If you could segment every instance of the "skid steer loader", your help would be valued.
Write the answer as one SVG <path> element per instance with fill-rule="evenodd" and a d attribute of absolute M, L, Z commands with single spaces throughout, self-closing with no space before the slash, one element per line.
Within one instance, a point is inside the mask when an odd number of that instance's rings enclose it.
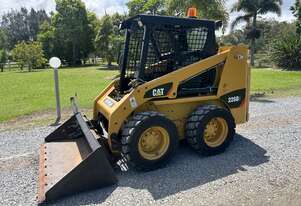
<path fill-rule="evenodd" d="M 89 120 L 77 110 L 76 102 L 72 99 L 73 116 L 46 138 L 40 150 L 40 166 L 38 199 L 39 203 L 51 201 L 67 195 L 115 184 L 117 180 L 114 170 L 118 162 L 122 162 L 129 167 L 139 170 L 153 170 L 163 166 L 174 156 L 179 140 L 186 140 L 192 149 L 203 155 L 213 155 L 223 152 L 230 144 L 235 134 L 236 125 L 248 121 L 250 78 L 250 69 L 247 62 L 248 58 L 248 48 L 243 45 L 223 47 L 219 48 L 216 40 L 215 31 L 221 26 L 221 22 L 191 18 L 183 18 L 163 16 L 138 15 L 121 23 L 121 29 L 125 31 L 125 41 L 120 63 L 120 77 L 114 81 L 96 97 L 94 104 L 94 112 L 93 119 Z"/>

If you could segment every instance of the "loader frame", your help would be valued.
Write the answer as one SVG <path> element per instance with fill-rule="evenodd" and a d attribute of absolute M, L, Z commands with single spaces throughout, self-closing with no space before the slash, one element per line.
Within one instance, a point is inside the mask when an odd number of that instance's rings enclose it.
<path fill-rule="evenodd" d="M 180 139 L 184 139 L 185 122 L 187 118 L 196 107 L 203 104 L 213 104 L 218 105 L 230 111 L 237 125 L 248 121 L 250 81 L 250 68 L 248 65 L 248 48 L 242 44 L 238 46 L 220 48 L 217 54 L 167 74 L 161 77 L 137 86 L 129 92 L 123 95 L 121 99 L 116 99 L 114 93 L 118 90 L 119 79 L 113 82 L 95 99 L 94 110 L 94 121 L 98 121 L 105 122 L 105 129 L 108 134 L 108 142 L 112 151 L 118 153 L 118 142 L 120 142 L 120 132 L 125 121 L 131 116 L 137 113 L 145 111 L 158 111 L 165 115 L 176 123 Z M 205 88 L 207 91 L 191 97 L 179 97 L 179 88 L 181 84 L 191 78 L 206 72 L 212 68 L 215 69 L 218 75 L 212 87 Z M 147 96 L 148 92 L 152 94 L 160 89 L 164 89 L 164 92 L 157 96 L 155 95 Z M 166 89 L 166 85 L 169 85 Z"/>

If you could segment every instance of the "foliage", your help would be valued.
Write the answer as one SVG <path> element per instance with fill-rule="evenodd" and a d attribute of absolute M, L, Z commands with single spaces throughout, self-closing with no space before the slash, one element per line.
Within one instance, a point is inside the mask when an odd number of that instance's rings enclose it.
<path fill-rule="evenodd" d="M 96 47 L 95 40 L 98 30 L 99 32 L 100 26 L 100 22 L 95 13 L 94 12 L 86 11 L 88 12 L 87 15 L 90 29 L 91 27 L 91 34 L 90 34 L 92 38 L 92 46 L 89 51 L 89 53 L 94 54 L 96 53 Z"/>
<path fill-rule="evenodd" d="M 55 29 L 49 23 L 45 21 L 40 27 L 40 31 L 38 35 L 38 40 L 42 45 L 43 50 L 46 58 L 49 59 L 53 56 L 55 56 L 55 37 L 54 33 Z"/>
<path fill-rule="evenodd" d="M 271 50 L 275 39 L 284 37 L 285 36 L 290 33 L 294 33 L 295 31 L 295 23 L 280 22 L 270 19 L 263 19 L 257 22 L 257 24 L 258 28 L 263 32 L 261 32 L 261 36 L 260 38 L 256 40 L 256 46 L 255 65 L 259 67 L 270 67 L 274 66 L 271 59 Z"/>
<path fill-rule="evenodd" d="M 278 14 L 280 17 L 281 13 L 281 10 L 282 0 L 258 0 L 254 1 L 246 0 L 238 0 L 233 6 L 231 10 L 231 12 L 243 12 L 243 14 L 238 16 L 232 23 L 231 26 L 232 30 L 240 23 L 245 22 L 247 23 L 247 27 L 248 31 L 247 35 L 251 41 L 251 65 L 254 66 L 254 57 L 256 49 L 256 42 L 255 40 L 260 37 L 260 32 L 258 29 L 257 24 L 257 20 L 259 15 L 264 15 L 270 12 Z"/>
<path fill-rule="evenodd" d="M 118 28 L 120 24 L 124 17 L 117 14 L 112 15 L 114 16 L 105 15 L 101 20 L 100 28 L 95 40 L 98 53 L 107 61 L 109 66 L 111 66 L 111 63 L 118 60 L 118 56 L 120 52 L 121 48 L 121 45 L 124 40 L 123 37 Z"/>
<path fill-rule="evenodd" d="M 132 16 L 143 13 L 151 14 L 155 15 L 156 14 L 161 14 L 161 15 L 166 13 L 165 10 L 165 1 L 163 0 L 131 0 L 126 4 L 129 10 L 129 16 Z"/>
<path fill-rule="evenodd" d="M 55 52 L 57 56 L 58 56 L 70 65 L 77 65 L 81 64 L 81 59 L 87 58 L 92 49 L 93 51 L 94 45 L 93 47 L 94 34 L 92 26 L 89 21 L 87 12 L 86 8 L 84 4 L 81 0 L 56 0 L 56 12 L 52 18 L 52 25 L 54 29 L 55 48 Z"/>
<path fill-rule="evenodd" d="M 264 15 L 270 12 L 275 13 L 280 16 L 281 14 L 281 10 L 282 0 L 259 0 L 255 1 L 245 0 L 238 0 L 233 6 L 231 10 L 231 12 L 244 12 L 243 14 L 238 16 L 232 23 L 231 25 L 232 29 L 238 25 L 240 23 L 246 22 L 248 24 L 252 23 L 251 22 L 251 18 L 253 20 L 252 24 L 256 26 L 257 20 L 258 15 Z"/>
<path fill-rule="evenodd" d="M 6 33 L 5 33 L 4 29 L 0 28 L 0 49 L 7 49 L 8 47 L 8 41 L 7 43 L 8 38 Z"/>
<path fill-rule="evenodd" d="M 50 21 L 50 19 L 45 11 L 46 10 L 40 10 L 36 11 L 32 8 L 29 13 L 26 8 L 21 8 L 21 10 L 19 11 L 13 10 L 10 12 L 2 16 L 1 27 L 3 28 L 7 35 L 8 39 L 8 45 L 10 49 L 14 47 L 17 43 L 24 41 L 34 41 L 37 39 L 37 35 L 39 31 L 39 25 L 45 21 Z"/>
<path fill-rule="evenodd" d="M 291 34 L 289 34 L 285 36 L 281 36 L 273 41 L 271 53 L 272 60 L 274 61 L 277 66 L 288 70 L 301 70 L 301 49 L 300 51 L 301 45 L 301 38 L 299 34 L 289 33 Z"/>
<path fill-rule="evenodd" d="M 115 14 L 111 15 L 111 20 L 114 28 L 112 29 L 114 29 L 114 33 L 119 34 L 121 34 L 121 32 L 119 28 L 120 24 L 129 17 L 126 15 L 122 15 L 118 13 L 113 13 Z M 123 30 L 122 33 L 123 35 Z"/>
<path fill-rule="evenodd" d="M 275 51 L 274 43 L 280 39 L 281 39 L 286 36 L 292 34 L 294 34 L 296 29 L 296 24 L 294 23 L 283 22 L 279 22 L 275 20 L 268 19 L 264 19 L 259 21 L 258 22 L 258 27 L 262 32 L 262 33 L 261 37 L 257 40 L 256 49 L 257 53 L 256 58 L 256 63 L 257 63 L 259 67 L 264 66 L 268 67 L 275 66 L 274 62 L 273 61 L 272 55 Z"/>
<path fill-rule="evenodd" d="M 186 16 L 187 9 L 193 6 L 197 8 L 199 12 L 199 17 L 204 18 L 211 19 L 222 20 L 224 24 L 224 28 L 226 28 L 228 23 L 229 15 L 225 7 L 225 0 L 216 0 L 212 1 L 204 0 L 130 0 L 127 4 L 129 11 L 129 16 L 133 16 L 137 14 L 142 13 L 165 15 Z"/>
<path fill-rule="evenodd" d="M 229 15 L 225 7 L 225 0 L 209 0 L 211 1 L 205 0 L 167 0 L 166 2 L 168 14 L 170 15 L 185 16 L 188 9 L 189 8 L 193 6 L 197 8 L 199 17 L 209 19 L 222 20 L 224 25 L 224 28 L 226 28 L 228 23 L 229 17 Z"/>
<path fill-rule="evenodd" d="M 0 49 L 0 64 L 1 72 L 5 71 L 4 70 L 4 67 L 6 62 L 8 58 L 6 51 L 4 49 Z"/>
<path fill-rule="evenodd" d="M 272 67 L 271 59 L 270 55 L 273 42 L 275 38 L 280 38 L 290 33 L 294 33 L 296 28 L 295 23 L 281 22 L 274 19 L 259 19 L 257 22 L 257 29 L 261 30 L 261 34 L 260 38 L 256 40 L 256 44 L 255 65 L 257 67 Z M 229 34 L 221 38 L 221 43 L 224 45 L 236 45 L 241 43 L 248 44 L 250 40 L 246 39 L 248 31 L 246 27 L 241 28 L 243 29 L 233 31 Z"/>
<path fill-rule="evenodd" d="M 221 40 L 220 39 L 222 45 L 237 45 L 243 43 L 247 44 L 248 40 L 247 42 L 245 31 L 246 32 L 245 30 L 236 30 L 227 35 L 222 37 Z"/>
<path fill-rule="evenodd" d="M 257 21 L 257 26 L 262 32 L 261 31 L 261 36 L 257 41 L 257 49 L 258 51 L 265 50 L 270 50 L 270 47 L 272 43 L 273 39 L 277 38 L 280 36 L 285 36 L 285 35 L 290 33 L 294 33 L 295 29 L 295 25 L 294 23 L 282 22 L 272 19 L 261 19 Z"/>
<path fill-rule="evenodd" d="M 13 59 L 18 62 L 22 71 L 24 67 L 24 66 L 28 66 L 28 70 L 32 72 L 32 69 L 38 69 L 44 67 L 47 61 L 44 57 L 44 56 L 41 43 L 37 42 L 31 42 L 27 43 L 23 42 L 21 43 L 16 45 L 14 49 L 11 51 Z"/>
<path fill-rule="evenodd" d="M 291 7 L 291 9 L 294 15 L 297 19 L 296 26 L 297 30 L 296 31 L 300 36 L 301 34 L 301 2 L 300 0 L 296 0 L 295 4 L 293 4 L 295 5 Z"/>
<path fill-rule="evenodd" d="M 2 73 L 4 71 L 5 63 L 7 62 L 8 58 L 7 50 L 8 46 L 7 41 L 7 36 L 3 29 L 0 28 L 0 68 Z"/>
<path fill-rule="evenodd" d="M 101 24 L 100 29 L 97 35 L 96 39 L 96 43 L 98 51 L 99 51 L 101 56 L 105 58 L 108 63 L 108 65 L 111 65 L 113 58 L 114 53 L 112 51 L 112 45 L 110 44 L 110 40 L 112 40 L 111 36 L 113 32 L 113 26 L 111 18 L 109 15 L 105 15 L 101 20 Z"/>

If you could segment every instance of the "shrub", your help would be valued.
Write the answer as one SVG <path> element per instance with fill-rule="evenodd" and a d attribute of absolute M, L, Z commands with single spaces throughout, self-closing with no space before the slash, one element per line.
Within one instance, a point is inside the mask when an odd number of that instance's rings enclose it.
<path fill-rule="evenodd" d="M 22 71 L 24 67 L 24 66 L 28 66 L 28 70 L 43 68 L 45 65 L 47 61 L 44 57 L 44 56 L 41 43 L 37 42 L 31 42 L 27 43 L 23 42 L 21 43 L 16 45 L 14 49 L 12 51 L 12 56 L 15 61 L 17 61 Z"/>
<path fill-rule="evenodd" d="M 272 43 L 271 46 L 271 57 L 275 64 L 279 67 L 288 70 L 301 70 L 301 39 L 300 35 L 299 35 L 292 33 L 284 36 L 280 36 L 275 39 Z"/>

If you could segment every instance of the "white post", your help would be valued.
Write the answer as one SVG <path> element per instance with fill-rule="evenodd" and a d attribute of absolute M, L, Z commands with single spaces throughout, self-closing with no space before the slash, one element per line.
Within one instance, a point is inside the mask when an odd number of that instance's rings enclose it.
<path fill-rule="evenodd" d="M 61 65 L 61 61 L 60 59 L 56 57 L 52 57 L 49 62 L 50 66 L 54 69 L 54 78 L 55 88 L 56 102 L 56 106 L 57 118 L 53 126 L 59 125 L 60 124 L 61 116 L 61 108 L 60 101 L 59 86 L 58 69 Z"/>

